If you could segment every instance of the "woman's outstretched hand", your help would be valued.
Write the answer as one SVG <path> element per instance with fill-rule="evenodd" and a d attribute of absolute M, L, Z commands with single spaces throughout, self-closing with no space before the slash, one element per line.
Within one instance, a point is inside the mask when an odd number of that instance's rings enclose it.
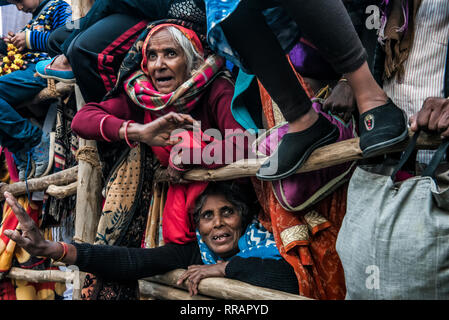
<path fill-rule="evenodd" d="M 191 130 L 196 123 L 196 122 L 190 115 L 171 112 L 146 124 L 139 124 L 133 123 L 129 125 L 127 134 L 129 140 L 135 141 L 139 141 L 151 146 L 166 146 L 175 144 L 180 141 L 172 137 L 171 133 L 176 129 L 182 129 Z M 124 132 L 119 135 L 124 137 Z"/>
<path fill-rule="evenodd" d="M 16 199 L 12 194 L 5 192 L 4 195 L 6 201 L 11 208 L 17 218 L 19 222 L 21 231 L 17 230 L 5 230 L 4 234 L 12 240 L 18 245 L 27 251 L 30 255 L 35 256 L 44 256 L 47 252 L 48 244 L 40 232 L 38 227 L 32 219 L 27 213 L 22 206 L 18 203 Z"/>
<path fill-rule="evenodd" d="M 200 281 L 205 278 L 214 277 L 225 277 L 225 269 L 228 263 L 221 260 L 216 263 L 218 264 L 206 265 L 192 265 L 187 268 L 189 269 L 185 271 L 177 281 L 177 285 L 181 285 L 186 279 L 189 292 L 191 296 L 198 294 L 198 286 Z"/>
<path fill-rule="evenodd" d="M 22 248 L 28 252 L 31 256 L 40 256 L 49 257 L 53 259 L 58 259 L 62 254 L 64 250 L 60 244 L 56 242 L 45 240 L 38 227 L 22 206 L 18 203 L 16 198 L 8 192 L 4 192 L 4 196 L 7 203 L 11 208 L 18 220 L 20 225 L 20 230 L 4 230 L 4 234 Z M 65 262 L 70 263 L 74 263 L 74 259 L 76 258 L 76 250 L 72 245 L 68 245 L 70 248 L 66 256 Z"/>

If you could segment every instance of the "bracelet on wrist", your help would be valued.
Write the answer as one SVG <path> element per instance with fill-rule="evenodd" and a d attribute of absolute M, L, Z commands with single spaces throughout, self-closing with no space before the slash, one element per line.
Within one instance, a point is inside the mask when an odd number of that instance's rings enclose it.
<path fill-rule="evenodd" d="M 59 262 L 63 260 L 66 256 L 68 251 L 68 245 L 66 243 L 62 242 L 58 242 L 63 248 L 63 252 L 61 256 L 61 257 L 53 261 L 58 262 Z"/>
<path fill-rule="evenodd" d="M 138 143 L 139 142 L 133 142 L 135 143 L 131 144 L 128 138 L 128 134 L 127 133 L 128 127 L 130 123 L 134 123 L 136 122 L 132 120 L 128 120 L 125 124 L 124 130 L 124 134 L 125 140 L 128 145 L 130 148 L 134 148 L 137 147 Z"/>
<path fill-rule="evenodd" d="M 109 139 L 104 135 L 103 126 L 104 121 L 109 117 L 111 117 L 111 115 L 107 115 L 103 117 L 100 122 L 100 133 L 104 140 L 108 142 L 113 142 Z"/>

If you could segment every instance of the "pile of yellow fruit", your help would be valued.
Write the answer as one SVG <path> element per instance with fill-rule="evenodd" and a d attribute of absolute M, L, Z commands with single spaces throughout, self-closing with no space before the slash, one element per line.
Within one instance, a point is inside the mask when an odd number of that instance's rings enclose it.
<path fill-rule="evenodd" d="M 12 44 L 8 44 L 7 49 L 7 56 L 4 56 L 3 59 L 2 64 L 0 68 L 0 76 L 3 75 L 10 73 L 14 71 L 19 70 L 21 69 L 24 63 L 23 56 L 19 53 L 17 48 Z"/>

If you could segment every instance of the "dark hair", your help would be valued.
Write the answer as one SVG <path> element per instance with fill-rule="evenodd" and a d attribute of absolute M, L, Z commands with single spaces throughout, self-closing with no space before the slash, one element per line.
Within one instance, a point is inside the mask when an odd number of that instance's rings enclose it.
<path fill-rule="evenodd" d="M 222 182 L 210 182 L 205 190 L 196 200 L 193 214 L 193 218 L 195 225 L 198 225 L 202 208 L 208 196 L 213 195 L 223 195 L 238 211 L 242 218 L 242 227 L 244 231 L 247 226 L 252 220 L 255 215 L 256 211 L 259 206 L 253 190 L 248 190 L 235 182 L 224 181 Z"/>

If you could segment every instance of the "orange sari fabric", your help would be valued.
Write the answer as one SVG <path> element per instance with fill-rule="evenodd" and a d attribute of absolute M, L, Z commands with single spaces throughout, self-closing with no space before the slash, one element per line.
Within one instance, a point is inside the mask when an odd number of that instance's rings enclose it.
<path fill-rule="evenodd" d="M 317 204 L 303 211 L 295 212 L 289 212 L 282 208 L 274 195 L 271 183 L 262 181 L 252 178 L 258 196 L 264 212 L 260 215 L 260 219 L 266 228 L 273 232 L 278 247 L 282 256 L 294 268 L 298 281 L 300 294 L 313 299 L 344 299 L 346 291 L 343 268 L 335 248 L 337 236 L 346 210 L 347 183 Z M 263 86 L 259 83 L 263 109 L 269 129 L 275 125 L 272 100 Z M 301 83 L 311 98 L 313 94 L 302 78 L 298 74 L 298 79 Z M 310 223 L 310 215 L 319 217 L 319 223 Z"/>

